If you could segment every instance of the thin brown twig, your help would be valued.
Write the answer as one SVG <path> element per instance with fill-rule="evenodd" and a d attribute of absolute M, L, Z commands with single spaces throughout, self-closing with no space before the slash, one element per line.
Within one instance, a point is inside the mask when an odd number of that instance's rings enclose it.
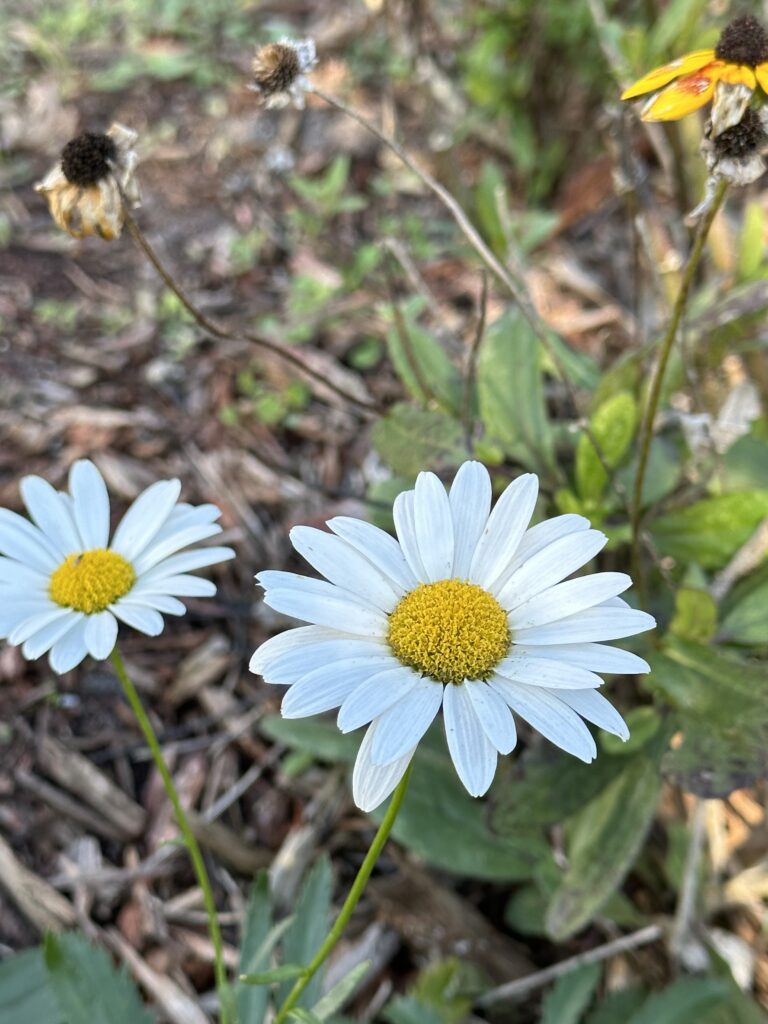
<path fill-rule="evenodd" d="M 611 957 L 658 941 L 664 935 L 664 930 L 659 924 L 653 924 L 592 949 L 559 962 L 549 967 L 517 980 L 506 983 L 485 993 L 475 1001 L 476 1008 L 486 1008 L 502 1002 L 517 1000 L 536 990 L 584 965 L 603 961 Z"/>
<path fill-rule="evenodd" d="M 370 415 L 380 411 L 377 405 L 357 397 L 324 377 L 321 373 L 307 365 L 304 360 L 292 351 L 269 339 L 243 331 L 230 331 L 212 320 L 197 307 L 187 295 L 181 286 L 166 267 L 130 212 L 127 202 L 123 198 L 123 208 L 125 225 L 137 245 L 154 267 L 166 285 L 176 296 L 198 325 L 209 334 L 215 337 L 232 341 L 247 341 L 268 351 L 292 365 L 308 377 L 318 382 L 344 400 L 353 404 Z"/>
<path fill-rule="evenodd" d="M 480 304 L 480 315 L 475 333 L 469 350 L 464 378 L 464 385 L 462 419 L 464 428 L 466 445 L 471 455 L 472 449 L 472 397 L 475 383 L 477 362 L 480 345 L 485 332 L 487 316 L 488 294 L 488 274 L 483 270 L 482 275 L 482 286 Z"/>

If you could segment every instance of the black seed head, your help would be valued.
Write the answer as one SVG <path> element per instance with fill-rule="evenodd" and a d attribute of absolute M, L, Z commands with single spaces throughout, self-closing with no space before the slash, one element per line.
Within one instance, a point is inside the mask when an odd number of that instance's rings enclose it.
<path fill-rule="evenodd" d="M 69 183 L 83 187 L 93 185 L 102 180 L 109 174 L 110 163 L 116 159 L 117 151 L 114 141 L 106 134 L 84 133 L 67 142 L 62 152 L 61 159 L 62 170 Z"/>
<path fill-rule="evenodd" d="M 747 109 L 741 121 L 735 125 L 726 129 L 714 139 L 715 152 L 719 158 L 746 158 L 760 151 L 768 140 L 762 123 L 757 113 L 751 109 Z"/>
<path fill-rule="evenodd" d="M 294 47 L 281 43 L 272 43 L 259 50 L 254 59 L 252 66 L 255 84 L 260 92 L 266 97 L 287 90 L 300 74 L 301 68 L 298 53 Z"/>
<path fill-rule="evenodd" d="M 723 31 L 715 49 L 717 59 L 736 64 L 743 64 L 754 67 L 768 61 L 768 35 L 759 20 L 750 14 L 736 18 L 729 23 Z"/>

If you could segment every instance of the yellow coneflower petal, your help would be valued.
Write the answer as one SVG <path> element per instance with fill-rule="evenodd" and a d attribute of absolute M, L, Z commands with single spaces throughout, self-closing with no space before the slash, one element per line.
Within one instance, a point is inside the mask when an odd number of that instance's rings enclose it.
<path fill-rule="evenodd" d="M 711 48 L 690 53 L 650 72 L 636 82 L 622 93 L 621 100 L 628 100 L 662 88 L 676 78 L 699 70 L 715 60 L 715 51 Z"/>
<path fill-rule="evenodd" d="M 768 63 L 759 64 L 755 69 L 755 74 L 757 81 L 763 90 L 768 94 Z"/>
<path fill-rule="evenodd" d="M 719 80 L 731 85 L 745 85 L 750 89 L 754 89 L 756 82 L 754 70 L 747 65 L 739 64 L 724 63 L 718 76 Z"/>
<path fill-rule="evenodd" d="M 643 121 L 656 121 L 677 120 L 700 108 L 713 98 L 717 76 L 706 74 L 690 74 L 667 86 L 658 96 L 651 99 L 643 109 L 641 116 Z"/>

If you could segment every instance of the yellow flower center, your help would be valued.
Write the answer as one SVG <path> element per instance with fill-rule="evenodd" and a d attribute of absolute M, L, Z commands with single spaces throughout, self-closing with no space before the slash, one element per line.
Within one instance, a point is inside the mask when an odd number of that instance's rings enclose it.
<path fill-rule="evenodd" d="M 58 605 L 88 614 L 94 614 L 102 611 L 129 592 L 137 578 L 132 565 L 118 553 L 104 548 L 99 548 L 80 553 L 70 554 L 52 574 L 49 586 L 49 596 Z"/>
<path fill-rule="evenodd" d="M 421 585 L 401 599 L 389 618 L 388 642 L 393 652 L 402 663 L 439 682 L 459 684 L 466 679 L 486 679 L 509 650 L 510 636 L 506 613 L 492 596 L 479 586 L 459 579 L 448 579 Z"/>

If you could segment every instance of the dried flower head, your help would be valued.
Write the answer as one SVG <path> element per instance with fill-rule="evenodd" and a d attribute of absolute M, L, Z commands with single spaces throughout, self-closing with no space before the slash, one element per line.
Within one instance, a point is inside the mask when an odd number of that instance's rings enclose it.
<path fill-rule="evenodd" d="M 253 80 L 251 88 L 260 94 L 266 108 L 279 108 L 292 104 L 299 109 L 304 108 L 304 94 L 312 88 L 306 75 L 317 62 L 315 45 L 313 40 L 296 41 L 284 39 L 274 43 L 268 44 L 258 50 L 252 62 Z"/>
<path fill-rule="evenodd" d="M 95 234 L 107 240 L 119 237 L 124 223 L 123 197 L 134 207 L 140 202 L 135 172 L 138 157 L 133 147 L 137 138 L 136 132 L 115 122 L 105 134 L 86 132 L 69 141 L 63 149 L 60 160 L 35 188 L 47 198 L 52 217 L 61 228 L 77 239 Z"/>
<path fill-rule="evenodd" d="M 694 224 L 709 210 L 719 183 L 724 180 L 733 185 L 744 186 L 752 183 L 762 176 L 766 168 L 765 157 L 768 152 L 768 107 L 757 111 L 748 108 L 739 122 L 725 129 L 717 135 L 713 134 L 711 121 L 707 126 L 701 148 L 709 173 L 703 201 L 687 218 L 688 224 Z"/>
<path fill-rule="evenodd" d="M 653 92 L 643 108 L 641 116 L 646 121 L 676 120 L 702 107 L 711 100 L 713 104 L 711 119 L 711 133 L 714 137 L 740 121 L 757 85 L 768 91 L 768 35 L 760 22 L 752 16 L 741 16 L 731 21 L 723 31 L 715 48 L 692 52 L 650 72 L 622 93 L 622 99 L 631 99 Z"/>

